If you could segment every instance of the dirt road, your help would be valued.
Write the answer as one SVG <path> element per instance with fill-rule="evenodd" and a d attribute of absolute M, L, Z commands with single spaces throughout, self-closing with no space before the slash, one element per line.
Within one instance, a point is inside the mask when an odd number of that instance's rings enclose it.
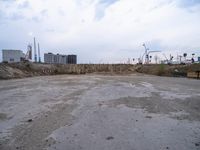
<path fill-rule="evenodd" d="M 0 81 L 0 150 L 13 150 L 17 149 L 24 150 L 40 150 L 44 149 L 51 150 L 145 150 L 163 150 L 167 149 L 176 150 L 200 150 L 200 80 L 194 80 L 182 78 L 173 78 L 142 75 L 134 74 L 136 75 L 122 76 L 96 75 L 82 75 L 74 76 L 70 75 L 54 76 L 47 76 L 5 81 Z"/>

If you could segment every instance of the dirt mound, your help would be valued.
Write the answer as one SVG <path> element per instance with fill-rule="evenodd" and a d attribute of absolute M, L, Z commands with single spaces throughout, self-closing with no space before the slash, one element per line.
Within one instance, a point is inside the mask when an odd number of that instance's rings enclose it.
<path fill-rule="evenodd" d="M 4 79 L 21 78 L 34 76 L 47 75 L 68 74 L 80 74 L 93 73 L 108 74 L 106 73 L 113 74 L 129 74 L 137 72 L 140 73 L 156 75 L 161 76 L 182 77 L 186 77 L 188 71 L 200 71 L 200 64 L 184 65 L 166 65 L 162 64 L 152 65 L 142 65 L 120 64 L 69 64 L 65 65 L 45 64 L 33 63 L 27 62 L 23 62 L 25 63 L 15 63 L 7 64 L 1 63 L 0 66 L 0 79 Z"/>
<path fill-rule="evenodd" d="M 68 74 L 77 74 L 96 73 L 104 73 L 119 74 L 123 74 L 134 73 L 135 71 L 135 67 L 134 65 L 122 64 L 73 64 L 61 65 L 49 64 L 45 64 L 33 63 L 26 62 L 22 63 L 0 64 L 0 79 L 6 79 L 19 78 L 35 76 L 46 75 Z"/>
<path fill-rule="evenodd" d="M 23 73 L 20 69 L 9 67 L 11 66 L 4 65 L 0 65 L 0 79 L 7 79 L 16 78 L 25 77 L 24 71 Z"/>
<path fill-rule="evenodd" d="M 155 64 L 153 65 L 139 65 L 136 67 L 136 71 L 140 73 L 150 74 L 155 75 L 161 76 L 178 77 L 185 77 L 187 76 L 187 72 L 189 71 L 193 72 L 191 71 L 199 71 L 200 69 L 200 64 L 181 65 L 171 65 L 159 64 Z"/>

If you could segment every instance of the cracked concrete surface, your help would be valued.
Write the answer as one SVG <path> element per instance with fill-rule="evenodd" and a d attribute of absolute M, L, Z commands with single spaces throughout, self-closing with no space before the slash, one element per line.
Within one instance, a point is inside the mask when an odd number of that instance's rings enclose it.
<path fill-rule="evenodd" d="M 94 75 L 79 75 L 77 76 L 69 75 L 38 77 L 14 80 L 0 81 L 0 149 L 5 150 L 12 150 L 16 149 L 27 150 L 41 150 L 39 149 L 58 150 L 119 150 L 151 150 L 160 149 L 187 150 L 189 149 L 200 150 L 200 81 L 183 78 L 173 78 L 144 75 L 139 74 L 114 76 L 106 75 Z"/>

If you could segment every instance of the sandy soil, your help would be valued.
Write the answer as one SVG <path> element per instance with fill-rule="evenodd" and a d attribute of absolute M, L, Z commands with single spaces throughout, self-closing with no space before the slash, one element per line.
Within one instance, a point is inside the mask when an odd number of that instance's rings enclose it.
<path fill-rule="evenodd" d="M 77 75 L 47 76 L 21 79 L 4 81 L 0 81 L 0 150 L 13 150 L 17 149 L 26 150 L 40 150 L 44 149 L 51 150 L 122 150 L 163 150 L 167 149 L 178 150 L 200 150 L 200 80 L 196 80 L 181 78 L 173 78 L 152 76 L 146 75 L 134 74 L 129 76 L 89 75 Z"/>

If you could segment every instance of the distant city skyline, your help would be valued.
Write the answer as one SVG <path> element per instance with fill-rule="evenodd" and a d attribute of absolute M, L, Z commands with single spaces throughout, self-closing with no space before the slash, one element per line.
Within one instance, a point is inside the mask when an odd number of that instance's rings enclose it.
<path fill-rule="evenodd" d="M 0 61 L 2 61 L 2 49 L 19 49 L 25 52 L 29 43 L 33 43 L 33 37 L 36 37 L 36 41 L 40 43 L 42 61 L 43 59 L 43 54 L 48 52 L 64 54 L 74 54 L 78 55 L 78 63 L 101 63 L 120 62 L 139 57 L 144 53 L 144 49 L 142 45 L 144 43 L 152 50 L 160 50 L 167 55 L 171 54 L 176 57 L 177 53 L 180 55 L 184 53 L 200 55 L 200 0 L 111 0 L 61 0 L 57 1 L 53 0 L 2 0 L 0 3 Z"/>

